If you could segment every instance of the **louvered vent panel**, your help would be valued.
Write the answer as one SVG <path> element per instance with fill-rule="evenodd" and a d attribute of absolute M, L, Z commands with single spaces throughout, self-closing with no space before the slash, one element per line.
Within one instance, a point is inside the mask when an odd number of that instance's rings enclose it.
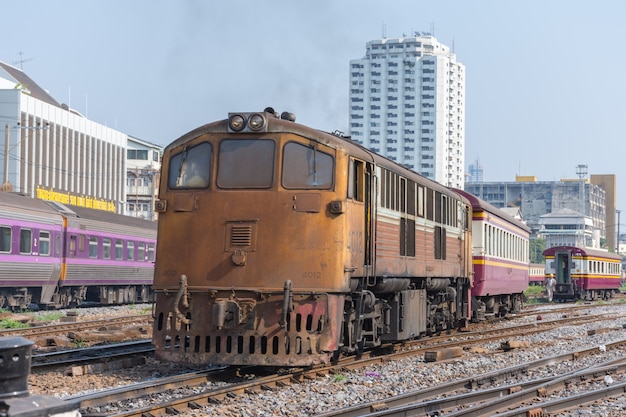
<path fill-rule="evenodd" d="M 252 225 L 233 225 L 231 231 L 231 246 L 250 246 L 252 243 Z"/>

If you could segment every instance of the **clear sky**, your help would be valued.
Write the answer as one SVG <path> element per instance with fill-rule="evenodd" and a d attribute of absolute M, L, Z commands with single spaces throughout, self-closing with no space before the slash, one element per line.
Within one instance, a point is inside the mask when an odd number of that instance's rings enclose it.
<path fill-rule="evenodd" d="M 576 165 L 587 164 L 589 174 L 616 174 L 619 209 L 626 210 L 626 163 L 626 0 L 581 0 L 276 0 L 194 0 L 4 0 L 0 2 L 3 18 L 0 27 L 0 60 L 20 68 L 56 98 L 95 121 L 147 141 L 165 145 L 197 126 L 226 117 L 229 111 L 258 111 L 268 106 L 295 113 L 298 121 L 326 131 L 348 131 L 349 60 L 364 57 L 366 42 L 384 37 L 394 38 L 420 31 L 432 32 L 439 41 L 454 48 L 458 61 L 466 66 L 466 166 L 480 159 L 487 181 L 515 181 L 515 175 L 536 175 L 541 182 L 576 177 Z"/>

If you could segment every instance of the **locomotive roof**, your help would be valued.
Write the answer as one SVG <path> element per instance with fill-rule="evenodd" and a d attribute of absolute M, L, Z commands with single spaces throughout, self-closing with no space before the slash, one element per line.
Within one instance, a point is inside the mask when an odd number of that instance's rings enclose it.
<path fill-rule="evenodd" d="M 467 198 L 470 202 L 474 210 L 477 211 L 481 210 L 487 212 L 491 214 L 499 217 L 511 223 L 515 223 L 521 228 L 530 233 L 531 230 L 529 226 L 528 226 L 518 219 L 512 216 L 500 209 L 468 192 L 464 190 L 457 189 L 453 189 L 453 191 L 462 195 Z"/>
<path fill-rule="evenodd" d="M 274 133 L 290 133 L 297 134 L 334 149 L 343 149 L 349 151 L 351 155 L 358 157 L 366 161 L 371 162 L 419 183 L 428 185 L 429 187 L 447 195 L 462 199 L 456 192 L 420 174 L 368 149 L 360 144 L 353 141 L 348 137 L 342 136 L 336 133 L 331 133 L 312 128 L 305 125 L 273 116 L 272 113 L 266 113 L 268 124 L 268 130 Z M 190 131 L 168 145 L 164 150 L 164 155 L 194 139 L 203 134 L 210 133 L 228 133 L 228 119 L 218 121 L 206 124 Z M 242 137 L 250 132 L 241 132 Z"/>
<path fill-rule="evenodd" d="M 544 250 L 543 255 L 546 256 L 554 256 L 558 252 L 571 252 L 575 256 L 588 256 L 602 258 L 606 258 L 616 260 L 621 260 L 621 256 L 617 254 L 603 250 L 592 248 L 581 247 L 567 246 L 556 246 Z"/>

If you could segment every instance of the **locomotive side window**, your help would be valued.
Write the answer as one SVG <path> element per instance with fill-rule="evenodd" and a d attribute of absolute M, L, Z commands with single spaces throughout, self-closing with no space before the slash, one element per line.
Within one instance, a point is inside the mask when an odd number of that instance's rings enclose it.
<path fill-rule="evenodd" d="M 349 167 L 348 197 L 361 202 L 365 202 L 365 182 L 364 165 L 363 161 L 355 160 L 351 160 Z"/>
<path fill-rule="evenodd" d="M 430 189 L 426 188 L 426 215 L 428 220 L 433 220 L 434 203 L 433 198 L 434 200 L 434 191 Z"/>
<path fill-rule="evenodd" d="M 330 189 L 333 183 L 334 159 L 331 155 L 322 152 L 312 147 L 302 145 L 295 142 L 289 142 L 284 146 L 283 151 L 282 186 L 287 189 Z"/>
<path fill-rule="evenodd" d="M 19 244 L 20 250 L 20 254 L 30 254 L 32 251 L 32 231 L 29 229 L 20 229 L 20 240 Z"/>
<path fill-rule="evenodd" d="M 44 256 L 49 256 L 50 254 L 50 232 L 48 231 L 40 231 L 39 234 L 39 255 Z"/>
<path fill-rule="evenodd" d="M 224 140 L 220 143 L 218 158 L 217 185 L 221 188 L 270 188 L 273 182 L 275 154 L 275 143 L 271 140 L 251 140 L 238 139 L 234 140 Z"/>
<path fill-rule="evenodd" d="M 182 152 L 171 157 L 169 165 L 168 184 L 169 188 L 176 189 L 190 189 L 205 188 L 209 185 L 211 169 L 212 151 L 212 146 L 208 143 L 203 143 L 194 147 L 187 149 Z"/>
<path fill-rule="evenodd" d="M 0 226 L 0 252 L 9 253 L 11 252 L 11 244 L 12 230 L 10 227 Z"/>
<path fill-rule="evenodd" d="M 409 180 L 407 183 L 407 214 L 414 216 L 416 213 L 416 200 L 415 202 L 416 194 L 415 189 L 417 184 L 413 181 Z"/>
<path fill-rule="evenodd" d="M 418 186 L 417 203 L 417 214 L 418 216 L 423 218 L 424 216 L 424 205 L 425 201 L 424 194 L 424 190 L 425 190 L 423 186 Z"/>

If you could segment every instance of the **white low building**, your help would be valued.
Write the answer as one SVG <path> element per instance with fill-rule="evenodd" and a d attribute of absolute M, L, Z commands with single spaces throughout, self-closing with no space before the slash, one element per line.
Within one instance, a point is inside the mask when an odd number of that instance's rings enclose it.
<path fill-rule="evenodd" d="M 0 124 L 4 129 L 4 140 L 0 140 L 0 183 L 4 191 L 13 191 L 48 200 L 122 213 L 127 212 L 127 157 L 128 135 L 90 120 L 56 100 L 22 71 L 0 61 Z"/>

